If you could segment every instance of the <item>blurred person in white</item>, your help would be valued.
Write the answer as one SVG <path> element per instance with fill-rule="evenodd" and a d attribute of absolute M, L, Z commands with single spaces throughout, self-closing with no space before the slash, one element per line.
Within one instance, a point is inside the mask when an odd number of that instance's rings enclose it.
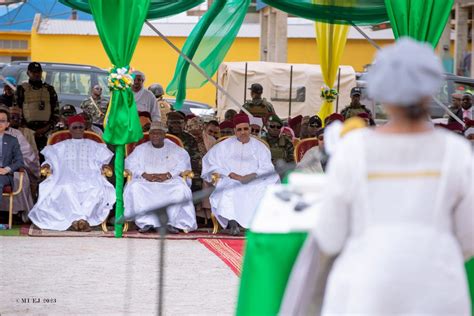
<path fill-rule="evenodd" d="M 139 112 L 143 112 L 145 111 L 151 114 L 151 121 L 160 121 L 161 119 L 160 109 L 156 105 L 156 98 L 154 94 L 150 91 L 144 88 L 144 83 L 146 78 L 144 73 L 137 70 L 132 73 L 134 76 L 134 82 L 132 86 L 132 90 L 134 95 L 135 100 L 138 113 Z"/>
<path fill-rule="evenodd" d="M 367 88 L 370 97 L 383 104 L 389 117 L 388 123 L 374 129 L 365 128 L 351 133 L 341 141 L 329 162 L 324 200 L 314 228 L 301 252 L 295 269 L 307 269 L 318 256 L 337 256 L 328 276 L 321 311 L 323 315 L 472 315 L 464 262 L 474 255 L 473 168 L 473 155 L 470 144 L 463 138 L 448 131 L 435 129 L 427 118 L 430 99 L 438 90 L 442 82 L 443 69 L 439 60 L 430 46 L 403 37 L 393 45 L 381 50 L 368 74 Z M 286 292 L 297 291 L 298 287 L 291 288 L 291 279 Z M 287 301 L 280 311 L 289 311 Z M 298 304 L 312 303 L 300 300 Z M 303 278 L 299 284 L 306 283 Z"/>

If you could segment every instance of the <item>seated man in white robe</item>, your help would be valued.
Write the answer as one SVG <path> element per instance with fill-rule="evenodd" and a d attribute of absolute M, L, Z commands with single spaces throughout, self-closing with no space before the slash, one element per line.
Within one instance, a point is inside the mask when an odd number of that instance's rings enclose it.
<path fill-rule="evenodd" d="M 81 114 L 68 118 L 68 124 L 72 139 L 62 141 L 53 145 L 46 146 L 41 153 L 46 157 L 42 167 L 50 167 L 51 175 L 41 183 L 39 189 L 39 198 L 37 203 L 30 212 L 29 216 L 33 223 L 42 229 L 58 230 L 63 231 L 70 227 L 74 230 L 83 231 L 91 231 L 90 226 L 100 225 L 107 217 L 115 202 L 115 192 L 114 188 L 101 173 L 101 169 L 110 162 L 113 154 L 105 144 L 101 144 L 89 139 L 84 139 L 85 121 Z"/>
<path fill-rule="evenodd" d="M 127 184 L 124 193 L 125 217 L 134 219 L 140 233 L 151 232 L 162 225 L 166 225 L 169 233 L 178 233 L 180 229 L 186 231 L 196 230 L 197 226 L 194 206 L 192 202 L 192 193 L 190 187 L 191 182 L 186 183 L 180 175 L 185 171 L 191 170 L 190 156 L 185 150 L 166 138 L 167 126 L 159 120 L 151 123 L 149 135 L 151 140 L 136 147 L 127 158 L 125 162 L 127 169 L 132 172 L 133 178 L 131 182 Z M 177 203 L 166 208 L 169 223 L 160 223 L 158 213 L 153 211 L 172 203 Z M 181 200 L 187 202 L 178 204 Z"/>
<path fill-rule="evenodd" d="M 214 174 L 219 174 L 219 179 L 215 190 L 210 197 L 212 211 L 223 228 L 229 225 L 231 234 L 236 235 L 240 233 L 239 225 L 243 227 L 248 228 L 267 186 L 279 182 L 279 176 L 274 171 L 270 150 L 259 140 L 250 136 L 250 127 L 248 115 L 239 114 L 234 117 L 235 135 L 215 145 L 206 155 L 203 159 L 202 178 L 210 183 Z"/>

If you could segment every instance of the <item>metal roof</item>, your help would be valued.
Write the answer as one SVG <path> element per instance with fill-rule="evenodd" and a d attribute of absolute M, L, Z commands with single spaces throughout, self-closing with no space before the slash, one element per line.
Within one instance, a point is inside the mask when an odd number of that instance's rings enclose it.
<path fill-rule="evenodd" d="M 74 20 L 42 19 L 38 26 L 37 33 L 42 34 L 71 35 L 98 35 L 94 21 Z M 180 16 L 175 17 L 151 21 L 153 25 L 165 35 L 171 37 L 187 37 L 191 32 L 198 21 L 198 17 Z M 314 23 L 300 18 L 290 18 L 288 21 L 288 38 L 315 38 L 315 30 Z M 260 25 L 257 23 L 243 23 L 237 37 L 258 38 L 260 35 Z M 372 31 L 368 26 L 362 29 L 373 39 L 385 39 L 389 40 L 394 39 L 394 37 L 391 29 L 376 31 Z M 144 25 L 140 36 L 158 36 L 146 25 Z M 351 39 L 365 39 L 352 27 L 347 38 Z"/>
<path fill-rule="evenodd" d="M 42 16 L 47 18 L 66 19 L 70 18 L 72 12 L 71 8 L 64 5 L 56 0 L 28 0 L 21 3 L 7 4 L 2 4 L 0 14 L 0 31 L 30 31 L 32 27 L 33 21 L 36 14 L 41 14 Z M 92 15 L 77 11 L 77 19 L 92 20 Z"/>

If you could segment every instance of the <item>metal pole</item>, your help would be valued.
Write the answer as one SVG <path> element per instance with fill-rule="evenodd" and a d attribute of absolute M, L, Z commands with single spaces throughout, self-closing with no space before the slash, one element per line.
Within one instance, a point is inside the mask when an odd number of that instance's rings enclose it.
<path fill-rule="evenodd" d="M 378 50 L 379 50 L 382 48 L 377 44 L 361 29 L 355 24 L 353 22 L 349 21 L 352 26 L 373 46 Z"/>
<path fill-rule="evenodd" d="M 3 75 L 0 75 L 0 80 L 1 80 L 7 85 L 14 91 L 16 91 L 16 87 L 13 85 L 7 80 L 6 79 Z"/>
<path fill-rule="evenodd" d="M 216 89 L 215 100 L 215 105 L 217 109 L 218 99 L 218 89 Z M 219 76 L 219 72 L 218 70 L 216 77 L 216 84 L 219 84 L 219 80 L 218 82 Z"/>
<path fill-rule="evenodd" d="M 248 111 L 231 95 L 222 87 L 215 82 L 204 70 L 195 63 L 177 47 L 165 36 L 151 23 L 147 20 L 145 20 L 145 24 L 149 27 L 172 48 L 192 66 L 212 84 L 222 93 L 233 103 L 245 113 L 249 116 L 253 117 L 253 115 Z"/>
<path fill-rule="evenodd" d="M 159 273 L 158 296 L 158 315 L 161 316 L 163 315 L 164 297 L 164 275 L 165 261 L 164 263 L 165 257 L 165 247 L 166 229 L 166 225 L 162 223 L 161 224 L 160 228 L 159 226 L 160 240 L 159 265 Z"/>
<path fill-rule="evenodd" d="M 437 105 L 438 105 L 445 110 L 448 114 L 449 115 L 455 120 L 459 123 L 465 128 L 465 123 L 457 116 L 445 105 L 435 97 L 433 97 L 433 99 Z"/>
<path fill-rule="evenodd" d="M 338 113 L 339 99 L 340 84 L 341 74 L 341 67 L 339 67 L 338 70 L 338 74 L 337 89 L 338 93 L 336 101 L 336 111 L 334 112 Z"/>
<path fill-rule="evenodd" d="M 291 65 L 290 70 L 290 80 L 289 97 L 289 115 L 288 119 L 292 118 L 291 117 L 292 99 L 292 94 L 293 76 L 293 65 Z"/>
<path fill-rule="evenodd" d="M 248 68 L 248 64 L 246 61 L 245 65 L 245 69 L 244 86 L 244 96 L 243 103 L 244 105 L 246 101 L 247 87 L 247 82 Z"/>

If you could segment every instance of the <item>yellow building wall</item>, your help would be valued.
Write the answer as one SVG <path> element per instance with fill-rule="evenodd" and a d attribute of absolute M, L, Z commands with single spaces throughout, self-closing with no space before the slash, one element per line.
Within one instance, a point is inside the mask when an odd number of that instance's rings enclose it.
<path fill-rule="evenodd" d="M 29 57 L 31 52 L 30 47 L 31 49 L 30 32 L 8 32 L 4 31 L 6 32 L 0 32 L 0 40 L 10 40 L 27 41 L 28 43 L 28 48 L 26 49 L 8 49 L 0 48 L 0 56 L 12 56 Z"/>
<path fill-rule="evenodd" d="M 32 32 L 31 37 L 31 60 L 37 61 L 88 64 L 97 66 L 101 68 L 107 68 L 111 66 L 102 46 L 98 36 L 58 35 L 45 35 Z M 177 53 L 158 37 L 141 37 L 130 65 L 135 69 L 143 71 L 146 75 L 146 86 L 159 81 L 165 88 L 172 78 L 178 57 Z M 352 66 L 358 71 L 362 70 L 363 66 L 371 62 L 376 50 L 365 40 L 349 40 L 341 63 Z M 319 64 L 319 59 L 315 39 L 295 39 L 291 38 L 288 42 L 288 63 L 304 63 Z M 259 61 L 259 38 L 237 38 L 227 55 L 224 61 Z M 209 83 L 200 89 L 187 89 L 187 99 L 198 101 L 211 105 L 215 105 L 216 89 Z M 178 47 L 183 47 L 185 37 L 173 37 L 169 39 Z M 384 46 L 392 41 L 379 41 L 378 44 Z"/>

